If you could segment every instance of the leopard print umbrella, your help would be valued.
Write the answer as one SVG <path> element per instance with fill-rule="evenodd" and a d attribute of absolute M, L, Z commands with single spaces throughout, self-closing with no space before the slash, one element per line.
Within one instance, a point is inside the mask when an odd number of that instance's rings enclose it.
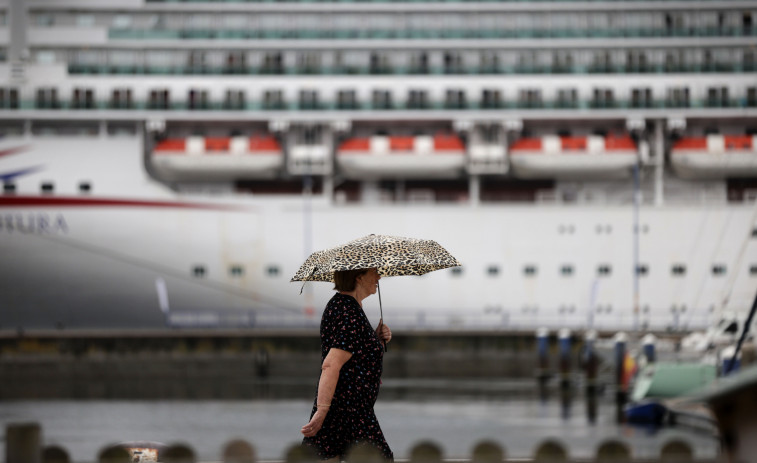
<path fill-rule="evenodd" d="M 377 268 L 380 276 L 422 275 L 429 272 L 461 265 L 458 260 L 435 241 L 382 235 L 369 235 L 336 247 L 312 253 L 290 281 L 318 281 L 333 282 L 333 276 L 335 271 L 369 268 Z"/>

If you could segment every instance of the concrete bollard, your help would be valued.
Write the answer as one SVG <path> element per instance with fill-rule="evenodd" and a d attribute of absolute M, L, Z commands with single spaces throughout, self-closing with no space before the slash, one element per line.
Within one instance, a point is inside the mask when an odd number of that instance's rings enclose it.
<path fill-rule="evenodd" d="M 506 452 L 498 443 L 491 441 L 484 441 L 477 443 L 473 450 L 471 463 L 502 463 L 506 457 Z"/>
<path fill-rule="evenodd" d="M 310 447 L 299 444 L 293 444 L 287 451 L 285 455 L 285 463 L 315 463 L 321 461 L 315 451 Z"/>
<path fill-rule="evenodd" d="M 345 460 L 348 463 L 386 463 L 386 460 L 380 450 L 375 446 L 369 443 L 365 442 L 352 446 L 348 451 Z"/>
<path fill-rule="evenodd" d="M 98 463 L 131 463 L 132 458 L 128 450 L 119 445 L 113 445 L 105 448 L 99 453 L 98 458 Z"/>
<path fill-rule="evenodd" d="M 627 400 L 628 393 L 626 389 L 626 384 L 624 384 L 624 373 L 627 339 L 627 335 L 623 332 L 618 332 L 614 337 L 614 352 L 616 384 L 616 419 L 619 423 L 624 421 L 625 416 L 623 408 Z"/>
<path fill-rule="evenodd" d="M 565 462 L 569 461 L 568 458 L 568 452 L 566 449 L 565 445 L 558 441 L 553 439 L 549 439 L 538 445 L 539 446 L 535 449 L 533 461 L 536 463 L 542 463 Z"/>
<path fill-rule="evenodd" d="M 694 454 L 691 445 L 684 441 L 679 439 L 674 439 L 667 442 L 662 448 L 660 454 L 660 462 L 683 463 L 689 463 L 694 461 Z"/>
<path fill-rule="evenodd" d="M 223 452 L 223 463 L 255 463 L 255 454 L 253 446 L 244 440 L 237 439 L 229 442 L 225 445 Z"/>
<path fill-rule="evenodd" d="M 543 399 L 546 398 L 546 388 L 549 377 L 549 332 L 547 328 L 539 328 L 536 333 L 537 360 L 536 377 L 540 395 Z"/>
<path fill-rule="evenodd" d="M 42 454 L 42 463 L 70 463 L 70 458 L 67 451 L 63 448 L 58 446 L 48 446 L 43 449 Z"/>
<path fill-rule="evenodd" d="M 648 364 L 654 363 L 656 360 L 656 346 L 657 338 L 652 334 L 646 334 L 642 339 L 642 343 L 643 353 Z"/>
<path fill-rule="evenodd" d="M 39 463 L 41 456 L 41 435 L 42 433 L 40 425 L 36 423 L 21 423 L 19 424 L 9 424 L 6 428 L 6 439 L 5 443 L 6 451 L 6 456 L 5 461 L 8 463 Z"/>
<path fill-rule="evenodd" d="M 596 461 L 606 463 L 631 463 L 631 451 L 628 445 L 621 441 L 613 439 L 608 439 L 600 444 L 597 450 L 596 457 Z"/>
<path fill-rule="evenodd" d="M 161 461 L 167 463 L 196 463 L 196 457 L 194 452 L 188 445 L 180 444 L 175 444 L 170 446 L 161 453 Z"/>
<path fill-rule="evenodd" d="M 411 451 L 410 460 L 411 463 L 442 463 L 442 449 L 436 444 L 429 441 L 424 442 L 421 442 L 413 447 Z"/>

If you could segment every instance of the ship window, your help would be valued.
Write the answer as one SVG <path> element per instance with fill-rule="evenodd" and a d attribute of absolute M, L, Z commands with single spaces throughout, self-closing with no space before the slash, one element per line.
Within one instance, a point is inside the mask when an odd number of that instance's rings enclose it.
<path fill-rule="evenodd" d="M 534 276 L 537 274 L 537 267 L 534 265 L 528 265 L 524 266 L 523 271 L 524 275 L 529 277 Z"/>
<path fill-rule="evenodd" d="M 270 265 L 266 267 L 266 272 L 269 277 L 275 277 L 279 276 L 280 272 L 280 270 L 278 266 L 274 265 Z"/>
<path fill-rule="evenodd" d="M 561 266 L 560 271 L 561 275 L 567 277 L 572 276 L 574 272 L 574 267 L 571 265 L 567 264 Z"/>
<path fill-rule="evenodd" d="M 283 90 L 266 90 L 264 93 L 264 99 L 263 104 L 265 109 L 283 109 L 284 107 Z"/>
<path fill-rule="evenodd" d="M 84 181 L 79 183 L 79 191 L 81 192 L 88 193 L 91 191 L 92 187 L 91 188 L 91 183 L 86 181 Z"/>
<path fill-rule="evenodd" d="M 44 193 L 50 193 L 54 192 L 54 183 L 50 182 L 43 182 L 41 185 L 41 191 Z"/>
<path fill-rule="evenodd" d="M 409 90 L 408 94 L 407 107 L 410 109 L 423 109 L 428 107 L 428 92 L 424 90 L 419 90 L 415 89 L 413 90 Z"/>
<path fill-rule="evenodd" d="M 451 268 L 451 274 L 454 276 L 458 277 L 462 275 L 463 271 L 461 267 L 455 267 Z"/>
<path fill-rule="evenodd" d="M 726 266 L 722 264 L 717 264 L 712 266 L 712 271 L 713 275 L 718 276 L 722 276 L 726 274 Z"/>
<path fill-rule="evenodd" d="M 244 275 L 244 270 L 243 266 L 239 265 L 232 265 L 229 270 L 231 276 L 234 277 L 240 277 Z"/>
<path fill-rule="evenodd" d="M 598 266 L 597 272 L 599 276 L 609 276 L 611 273 L 611 266 L 606 264 L 604 264 Z"/>
<path fill-rule="evenodd" d="M 4 183 L 3 187 L 3 191 L 6 193 L 14 193 L 16 190 L 16 185 L 13 183 Z"/>
<path fill-rule="evenodd" d="M 239 110 L 244 109 L 245 105 L 245 94 L 244 90 L 229 89 L 226 92 L 224 103 L 226 109 L 234 109 Z"/>
<path fill-rule="evenodd" d="M 495 276 L 499 274 L 500 270 L 499 266 L 495 265 L 489 265 L 487 269 L 487 274 L 490 276 Z"/>
<path fill-rule="evenodd" d="M 18 109 L 19 105 L 19 96 L 18 89 L 14 88 L 0 88 L 0 108 Z"/>
<path fill-rule="evenodd" d="M 671 271 L 674 277 L 675 276 L 684 276 L 686 273 L 686 266 L 682 264 L 674 264 L 672 267 Z"/>
<path fill-rule="evenodd" d="M 209 109 L 209 97 L 208 90 L 200 89 L 190 89 L 188 95 L 188 109 Z"/>
<path fill-rule="evenodd" d="M 638 276 L 646 276 L 648 275 L 649 269 L 647 265 L 645 264 L 638 264 L 636 268 L 636 272 Z"/>
<path fill-rule="evenodd" d="M 372 105 L 374 109 L 391 109 L 392 107 L 391 95 L 390 91 L 386 90 L 374 90 L 372 96 Z"/>
<path fill-rule="evenodd" d="M 299 95 L 299 101 L 301 109 L 318 109 L 318 90 L 300 90 Z"/>
<path fill-rule="evenodd" d="M 201 278 L 205 277 L 206 273 L 206 269 L 205 266 L 201 265 L 196 265 L 192 267 L 192 273 L 194 277 Z"/>
<path fill-rule="evenodd" d="M 357 109 L 358 105 L 357 106 L 356 90 L 339 90 L 337 97 L 337 105 L 339 109 Z"/>

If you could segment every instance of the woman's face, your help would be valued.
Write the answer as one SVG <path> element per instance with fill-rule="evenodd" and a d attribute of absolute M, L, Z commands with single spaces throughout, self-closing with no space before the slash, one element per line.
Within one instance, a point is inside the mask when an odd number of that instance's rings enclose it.
<path fill-rule="evenodd" d="M 357 282 L 362 288 L 365 293 L 369 295 L 375 294 L 377 290 L 377 284 L 381 277 L 378 273 L 376 268 L 371 268 L 365 273 L 357 277 Z"/>

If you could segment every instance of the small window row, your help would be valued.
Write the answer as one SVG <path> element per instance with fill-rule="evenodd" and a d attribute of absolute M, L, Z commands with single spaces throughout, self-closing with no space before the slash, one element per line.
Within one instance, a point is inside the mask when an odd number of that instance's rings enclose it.
<path fill-rule="evenodd" d="M 240 278 L 244 277 L 246 270 L 244 266 L 240 264 L 231 264 L 228 269 L 228 274 L 233 278 Z M 192 266 L 191 271 L 192 276 L 199 278 L 204 278 L 209 273 L 205 265 L 198 264 Z M 269 277 L 273 278 L 278 277 L 281 273 L 280 267 L 276 265 L 269 265 L 264 268 L 264 273 Z"/>
<path fill-rule="evenodd" d="M 676 263 L 671 265 L 670 272 L 673 277 L 684 277 L 687 273 L 687 268 L 686 264 Z M 522 267 L 522 272 L 525 277 L 534 277 L 538 275 L 539 271 L 538 266 L 534 264 L 527 264 Z M 599 264 L 596 268 L 597 277 L 608 277 L 612 275 L 612 266 L 608 264 Z M 725 276 L 727 273 L 727 266 L 721 263 L 717 263 L 712 265 L 710 269 L 713 276 Z M 570 264 L 564 264 L 559 267 L 559 274 L 564 277 L 570 277 L 574 275 L 575 271 L 575 267 Z M 491 264 L 486 267 L 486 274 L 490 277 L 496 277 L 501 273 L 501 269 L 499 265 Z M 649 275 L 650 269 L 647 264 L 639 264 L 636 268 L 636 272 L 638 276 L 645 277 Z M 463 267 L 455 267 L 450 269 L 453 276 L 461 276 L 464 271 Z M 757 276 L 757 264 L 751 264 L 749 268 L 750 275 Z"/>
<path fill-rule="evenodd" d="M 50 181 L 44 181 L 40 183 L 40 193 L 50 194 L 55 192 L 55 183 Z M 15 193 L 17 189 L 17 185 L 13 181 L 3 182 L 3 192 L 6 194 L 11 194 Z M 92 192 L 93 187 L 91 182 L 87 181 L 83 181 L 78 184 L 78 190 L 82 193 L 88 193 Z"/>
<path fill-rule="evenodd" d="M 144 97 L 135 98 L 130 87 L 111 89 L 109 98 L 97 97 L 93 88 L 75 88 L 68 100 L 61 98 L 56 87 L 37 88 L 34 102 L 19 102 L 18 92 L 14 89 L 0 89 L 0 108 L 18 109 L 29 106 L 39 109 L 137 109 L 160 110 L 280 110 L 289 109 L 312 110 L 390 110 L 413 109 L 502 109 L 585 108 L 594 109 L 664 107 L 684 108 L 701 106 L 708 107 L 757 107 L 757 87 L 749 87 L 741 91 L 724 86 L 710 86 L 700 95 L 691 95 L 688 87 L 668 87 L 665 94 L 653 97 L 651 88 L 634 88 L 629 91 L 607 87 L 595 88 L 588 94 L 580 96 L 575 88 L 559 89 L 554 96 L 544 95 L 539 88 L 520 88 L 506 95 L 504 88 L 490 88 L 466 91 L 460 88 L 448 88 L 441 96 L 433 97 L 426 89 L 408 89 L 404 95 L 385 89 L 372 89 L 367 96 L 359 97 L 356 89 L 342 89 L 331 95 L 324 95 L 316 89 L 302 89 L 295 95 L 285 95 L 282 89 L 264 89 L 249 98 L 246 89 L 226 89 L 222 97 L 211 98 L 209 88 L 193 88 L 186 91 L 185 97 L 176 98 L 176 94 L 165 88 L 150 89 Z M 4 98 L 5 90 L 9 91 L 13 98 Z"/>

